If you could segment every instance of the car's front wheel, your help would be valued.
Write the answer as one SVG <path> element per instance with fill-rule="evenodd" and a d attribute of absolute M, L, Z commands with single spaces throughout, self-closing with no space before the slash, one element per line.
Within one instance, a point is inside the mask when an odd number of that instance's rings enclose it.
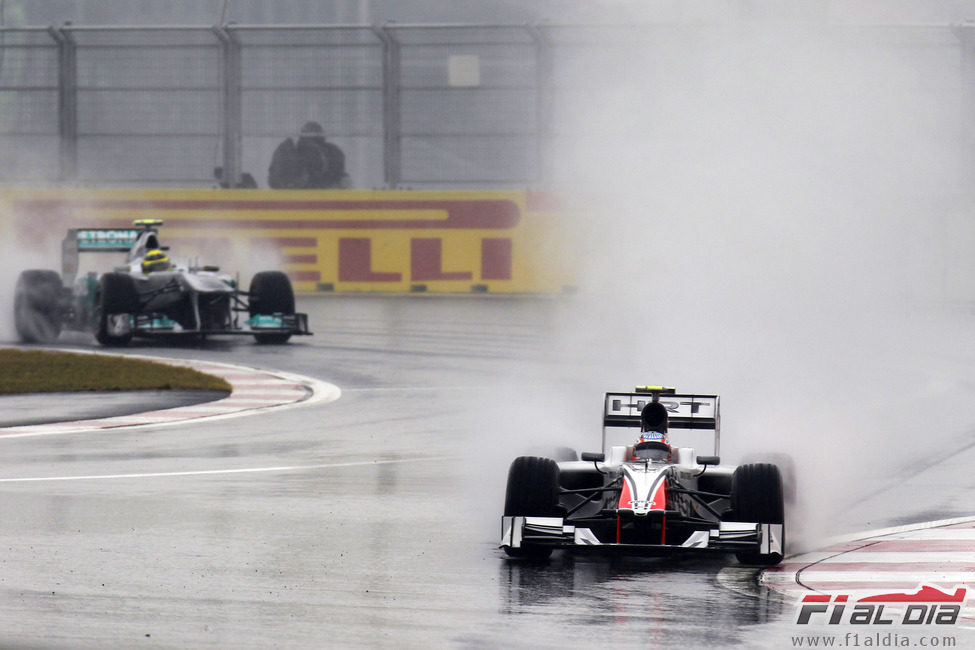
<path fill-rule="evenodd" d="M 295 314 L 295 299 L 293 289 L 289 278 L 285 273 L 278 271 L 264 271 L 255 274 L 250 284 L 248 310 L 251 317 L 259 314 L 264 315 L 285 315 L 290 316 Z M 291 338 L 291 333 L 265 333 L 254 335 L 257 343 L 278 344 L 287 342 Z"/>
<path fill-rule="evenodd" d="M 557 463 L 552 459 L 530 456 L 515 458 L 509 469 L 504 508 L 504 516 L 513 516 L 558 517 L 563 515 L 558 505 L 559 485 L 559 469 Z M 536 560 L 548 558 L 552 552 L 552 547 L 528 545 L 515 548 L 504 546 L 504 550 L 510 557 L 523 557 Z"/>
<path fill-rule="evenodd" d="M 770 524 L 783 524 L 783 533 L 781 542 L 784 549 L 784 505 L 782 476 L 776 465 L 765 463 L 739 465 L 732 477 L 731 502 L 732 520 L 737 521 Z M 769 566 L 777 564 L 782 560 L 782 553 L 775 553 L 742 552 L 735 555 L 741 563 Z"/>
<path fill-rule="evenodd" d="M 108 346 L 120 346 L 128 344 L 132 337 L 130 322 L 130 316 L 139 311 L 139 298 L 133 277 L 120 273 L 106 273 L 100 278 L 96 292 L 94 314 L 96 339 L 102 344 Z"/>

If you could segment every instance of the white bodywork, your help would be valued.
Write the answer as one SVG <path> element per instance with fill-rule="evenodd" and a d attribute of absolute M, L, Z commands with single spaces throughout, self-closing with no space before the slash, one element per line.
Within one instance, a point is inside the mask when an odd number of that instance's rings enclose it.
<path fill-rule="evenodd" d="M 559 494 L 558 510 L 565 511 L 565 517 L 509 515 L 502 518 L 502 548 L 510 549 L 616 547 L 623 552 L 657 554 L 690 549 L 732 552 L 748 558 L 760 555 L 774 562 L 784 554 L 784 523 L 775 523 L 777 516 L 769 515 L 770 522 L 723 521 L 732 510 L 734 466 L 719 465 L 719 399 L 717 395 L 683 395 L 670 388 L 648 387 L 633 393 L 607 393 L 604 402 L 603 454 L 589 454 L 586 460 L 558 462 Z M 641 427 L 643 414 L 651 402 L 658 413 L 662 404 L 668 413 L 662 429 L 646 428 L 639 431 L 661 431 L 669 439 L 674 429 L 713 436 L 715 456 L 698 456 L 693 447 L 671 448 L 670 459 L 635 458 L 633 445 L 607 445 L 607 428 L 615 428 L 632 436 L 633 427 Z"/>

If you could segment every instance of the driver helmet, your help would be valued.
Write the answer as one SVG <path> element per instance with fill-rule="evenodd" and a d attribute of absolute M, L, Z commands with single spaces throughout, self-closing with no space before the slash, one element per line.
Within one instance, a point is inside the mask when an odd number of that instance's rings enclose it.
<path fill-rule="evenodd" d="M 147 252 L 144 257 L 141 265 L 143 273 L 149 274 L 149 273 L 169 270 L 171 266 L 170 260 L 163 250 L 155 249 Z"/>
<path fill-rule="evenodd" d="M 666 407 L 659 402 L 648 402 L 641 411 L 641 437 L 633 446 L 632 461 L 665 461 L 670 462 L 672 458 L 672 449 L 667 439 L 668 419 L 668 413 Z"/>
<path fill-rule="evenodd" d="M 672 449 L 665 435 L 660 432 L 649 431 L 641 433 L 640 438 L 633 444 L 632 461 L 665 461 L 670 462 L 672 459 Z"/>

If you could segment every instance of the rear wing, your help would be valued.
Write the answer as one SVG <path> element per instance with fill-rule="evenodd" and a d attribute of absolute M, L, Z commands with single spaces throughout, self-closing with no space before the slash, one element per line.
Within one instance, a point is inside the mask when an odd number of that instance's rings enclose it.
<path fill-rule="evenodd" d="M 714 453 L 719 455 L 720 418 L 719 395 L 679 394 L 672 388 L 648 387 L 634 392 L 616 392 L 606 393 L 605 398 L 603 420 L 603 448 L 606 449 L 606 427 L 641 427 L 641 413 L 645 405 L 650 402 L 659 402 L 667 409 L 669 429 L 709 430 L 714 432 Z"/>
<path fill-rule="evenodd" d="M 76 247 L 79 252 L 98 251 L 122 251 L 127 252 L 135 242 L 143 230 L 134 228 L 90 228 L 86 229 L 70 229 L 65 239 L 65 243 Z"/>
<path fill-rule="evenodd" d="M 62 275 L 66 284 L 70 285 L 73 281 L 79 266 L 79 254 L 83 252 L 129 252 L 143 233 L 152 232 L 155 227 L 162 225 L 163 221 L 152 219 L 135 220 L 132 228 L 85 228 L 69 229 L 62 243 Z"/>

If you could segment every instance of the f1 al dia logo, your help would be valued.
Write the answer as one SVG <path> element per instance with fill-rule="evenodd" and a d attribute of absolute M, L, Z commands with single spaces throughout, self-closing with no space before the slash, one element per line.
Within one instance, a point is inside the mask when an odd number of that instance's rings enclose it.
<path fill-rule="evenodd" d="M 802 625 L 815 624 L 838 625 L 842 624 L 861 625 L 952 625 L 957 623 L 965 604 L 968 586 L 955 585 L 953 594 L 928 585 L 920 585 L 913 593 L 888 593 L 862 597 L 852 600 L 848 594 L 830 595 L 806 595 L 799 604 L 796 623 Z"/>

